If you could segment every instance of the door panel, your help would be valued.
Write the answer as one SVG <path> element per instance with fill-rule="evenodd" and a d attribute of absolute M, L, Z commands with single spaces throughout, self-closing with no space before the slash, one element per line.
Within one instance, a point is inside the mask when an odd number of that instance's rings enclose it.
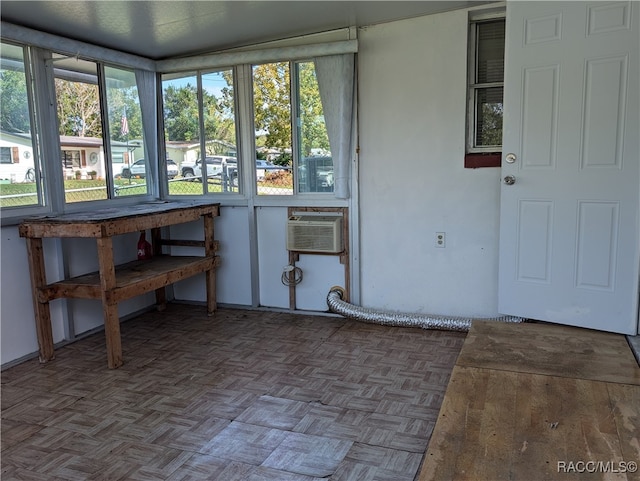
<path fill-rule="evenodd" d="M 620 230 L 618 221 L 619 217 L 619 202 L 580 202 L 578 216 L 578 233 L 576 259 L 576 284 L 578 288 L 602 290 L 611 292 L 615 291 L 614 281 L 616 276 L 618 234 Z"/>
<path fill-rule="evenodd" d="M 523 119 L 522 128 L 520 132 L 522 148 L 522 168 L 554 168 L 556 164 L 556 142 L 558 103 L 558 75 L 559 65 L 524 69 L 523 102 Z"/>
<path fill-rule="evenodd" d="M 612 167 L 621 168 L 623 133 L 625 129 L 626 85 L 628 56 L 619 56 L 587 60 L 586 65 L 583 137 L 582 167 Z"/>
<path fill-rule="evenodd" d="M 505 314 L 634 335 L 638 328 L 638 282 L 640 270 L 640 183 L 639 65 L 638 5 L 631 2 L 507 2 L 503 155 L 514 153 L 517 161 L 510 163 L 503 160 L 502 177 L 515 176 L 514 185 L 501 184 L 501 198 L 499 292 L 499 311 Z"/>
<path fill-rule="evenodd" d="M 516 245 L 518 249 L 517 255 L 516 276 L 518 281 L 550 284 L 553 216 L 553 202 L 538 200 L 521 200 L 519 203 L 520 207 L 518 213 L 518 235 Z"/>

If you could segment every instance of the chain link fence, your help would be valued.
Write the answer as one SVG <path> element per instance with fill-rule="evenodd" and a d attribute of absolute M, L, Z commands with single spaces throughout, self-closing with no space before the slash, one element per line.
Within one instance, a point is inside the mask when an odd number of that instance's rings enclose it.
<path fill-rule="evenodd" d="M 5 181 L 0 181 L 0 208 L 9 207 L 14 207 L 38 205 L 38 197 L 35 183 L 12 183 Z"/>
<path fill-rule="evenodd" d="M 263 179 L 258 181 L 257 186 L 257 193 L 260 195 L 293 195 L 293 176 L 291 171 L 287 170 L 277 170 L 279 171 L 265 172 Z"/>
<path fill-rule="evenodd" d="M 169 195 L 203 195 L 206 188 L 206 193 L 239 193 L 239 188 L 237 176 L 228 176 L 224 174 L 208 177 L 206 184 L 203 185 L 202 178 L 194 176 L 177 177 L 168 181 Z"/>
<path fill-rule="evenodd" d="M 204 186 L 201 178 L 191 177 L 179 177 L 169 180 L 168 186 L 170 195 L 198 196 L 207 193 L 239 193 L 238 176 L 217 175 L 208 179 Z M 73 203 L 108 199 L 107 186 L 105 180 L 79 180 L 75 181 L 65 181 L 65 202 Z M 14 184 L 0 184 L 0 208 L 31 206 L 38 205 L 38 195 L 35 183 L 16 183 Z M 290 170 L 279 170 L 265 173 L 257 182 L 257 194 L 262 195 L 293 195 L 293 177 Z M 129 179 L 116 179 L 114 187 L 116 197 L 139 195 L 144 195 L 148 192 L 146 180 L 142 178 L 133 178 Z"/>

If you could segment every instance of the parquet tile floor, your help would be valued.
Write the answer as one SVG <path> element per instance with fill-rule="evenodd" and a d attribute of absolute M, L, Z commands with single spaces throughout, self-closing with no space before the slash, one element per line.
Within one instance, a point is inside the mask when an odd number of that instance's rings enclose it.
<path fill-rule="evenodd" d="M 166 311 L 144 314 L 122 324 L 124 367 L 108 371 L 102 332 L 56 350 L 56 360 L 43 365 L 32 359 L 1 372 L 1 480 L 73 481 L 78 480 L 125 480 L 318 481 L 413 481 L 417 476 L 455 362 L 466 334 L 366 324 L 335 317 L 229 309 L 221 309 L 210 319 L 202 306 L 170 304 Z"/>

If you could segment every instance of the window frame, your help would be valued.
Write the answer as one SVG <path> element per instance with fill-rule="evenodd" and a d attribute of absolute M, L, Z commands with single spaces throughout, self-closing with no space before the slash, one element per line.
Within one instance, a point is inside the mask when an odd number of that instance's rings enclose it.
<path fill-rule="evenodd" d="M 152 200 L 157 198 L 157 179 L 149 178 L 146 194 L 117 196 L 115 192 L 115 182 L 112 162 L 107 87 L 105 68 L 111 68 L 130 72 L 135 76 L 135 67 L 117 64 L 86 56 L 80 58 L 96 65 L 96 77 L 100 106 L 100 117 L 102 125 L 101 147 L 105 160 L 104 171 L 106 199 L 101 199 L 72 202 L 66 201 L 63 148 L 58 130 L 57 103 L 55 80 L 58 76 L 54 73 L 55 56 L 73 57 L 69 54 L 58 49 L 34 47 L 26 43 L 2 38 L 2 42 L 21 48 L 25 51 L 24 58 L 25 74 L 30 81 L 27 91 L 33 143 L 33 157 L 39 201 L 38 205 L 7 207 L 2 208 L 2 225 L 15 225 L 25 217 L 36 214 L 76 212 L 92 208 L 99 208 L 131 205 Z M 83 148 L 65 147 L 65 151 L 79 152 L 81 163 Z M 42 131 L 42 125 L 55 125 L 55 132 Z M 143 139 L 142 148 L 146 156 L 146 143 Z M 33 72 L 39 72 L 43 75 L 38 79 Z M 40 161 L 43 157 L 51 160 L 47 162 Z M 155 118 L 150 120 L 155 123 Z"/>
<path fill-rule="evenodd" d="M 182 71 L 232 69 L 234 74 L 234 95 L 237 154 L 241 190 L 236 194 L 209 192 L 208 196 L 227 205 L 248 205 L 263 206 L 292 204 L 313 205 L 320 200 L 325 205 L 345 205 L 346 200 L 336 198 L 326 192 L 300 192 L 295 184 L 292 195 L 258 196 L 255 191 L 255 149 L 253 143 L 252 99 L 250 81 L 251 65 L 255 63 L 303 61 L 320 56 L 357 52 L 357 43 L 349 29 L 329 33 L 324 42 L 312 43 L 286 40 L 269 46 L 235 54 L 211 54 L 185 59 L 172 59 L 157 61 L 80 42 L 59 36 L 48 38 L 33 37 L 30 30 L 13 25 L 0 35 L 1 42 L 18 46 L 25 51 L 24 68 L 28 73 L 28 101 L 33 137 L 33 154 L 38 184 L 39 204 L 32 207 L 27 206 L 3 208 L 0 217 L 2 225 L 16 225 L 27 215 L 58 214 L 107 207 L 122 208 L 142 202 L 170 198 L 165 183 L 164 163 L 159 160 L 146 195 L 114 197 L 88 202 L 65 203 L 64 172 L 61 167 L 60 140 L 57 130 L 57 117 L 54 96 L 53 55 L 60 54 L 92 61 L 99 65 L 102 73 L 107 66 L 135 71 L 138 87 L 148 87 L 138 75 L 138 71 L 153 72 L 156 78 L 154 89 L 160 94 L 162 74 Z M 144 141 L 145 159 L 149 158 L 148 148 L 161 160 L 166 156 L 163 135 L 160 95 L 156 95 L 156 116 L 144 119 L 144 134 L 150 134 L 152 122 L 154 135 Z M 103 125 L 109 121 L 108 109 L 103 108 L 101 114 Z M 105 148 L 109 148 L 106 130 L 104 136 Z M 56 43 L 52 40 L 57 38 L 62 41 Z M 150 113 L 148 106 L 144 113 Z"/>
<path fill-rule="evenodd" d="M 304 202 L 305 200 L 326 202 L 335 200 L 334 189 L 328 190 L 302 191 L 300 182 L 299 169 L 302 165 L 302 128 L 300 74 L 300 64 L 314 63 L 313 58 L 296 58 L 286 60 L 266 62 L 264 63 L 287 63 L 289 70 L 289 95 L 290 101 L 289 112 L 290 116 L 291 150 L 292 190 L 290 194 L 258 194 L 257 178 L 252 177 L 252 189 L 257 199 L 263 200 L 268 199 L 277 199 L 281 200 L 296 199 Z M 254 121 L 255 104 L 252 98 L 251 104 L 252 114 L 252 125 Z M 254 67 L 260 63 L 249 64 L 252 72 Z M 250 85 L 253 89 L 253 77 Z M 252 132 L 256 129 L 252 126 Z"/>
<path fill-rule="evenodd" d="M 105 176 L 107 180 L 107 187 L 108 199 L 99 202 L 120 202 L 124 199 L 133 199 L 133 202 L 147 201 L 159 198 L 158 187 L 160 176 L 154 177 L 154 166 L 150 165 L 147 149 L 147 144 L 144 116 L 142 109 L 139 88 L 134 68 L 98 60 L 94 60 L 98 65 L 98 83 L 100 95 L 101 115 L 103 128 L 102 132 L 103 142 L 103 154 L 105 158 Z M 107 69 L 126 71 L 132 74 L 136 85 L 142 130 L 142 150 L 145 166 L 145 177 L 147 188 L 146 194 L 118 196 L 115 182 L 115 178 L 119 173 L 115 171 L 113 145 L 115 141 L 112 137 L 114 133 L 113 129 L 121 128 L 112 124 L 109 112 L 109 104 L 110 96 L 108 90 L 108 81 L 110 77 Z M 127 151 L 128 161 L 131 165 L 138 160 L 131 162 L 131 151 Z M 157 131 L 157 121 L 154 117 L 152 121 Z M 156 165 L 156 172 L 160 174 L 160 166 Z M 122 155 L 124 166 L 124 151 Z"/>
<path fill-rule="evenodd" d="M 177 76 L 182 79 L 191 76 L 195 77 L 198 117 L 199 141 L 199 156 L 194 162 L 194 166 L 200 162 L 202 192 L 197 194 L 170 194 L 169 180 L 166 174 L 166 161 L 161 162 L 160 166 L 159 179 L 161 186 L 162 198 L 174 200 L 195 199 L 210 199 L 232 201 L 246 197 L 246 189 L 244 185 L 244 163 L 241 159 L 242 125 L 241 115 L 239 111 L 238 90 L 239 77 L 237 66 L 217 66 L 213 67 L 189 68 L 177 70 L 157 71 L 158 99 L 158 133 L 159 137 L 158 152 L 159 158 L 168 159 L 168 155 L 166 129 L 164 113 L 165 105 L 164 84 L 163 75 Z M 206 148 L 209 141 L 206 137 L 204 97 L 202 93 L 204 88 L 203 76 L 213 73 L 218 73 L 231 70 L 233 82 L 234 126 L 235 130 L 237 181 L 236 189 L 231 191 L 211 191 L 207 182 L 207 159 L 214 157 L 228 158 L 233 157 L 226 154 L 208 154 Z M 183 167 L 181 161 L 178 167 L 180 175 Z"/>
<path fill-rule="evenodd" d="M 11 206 L 0 208 L 0 225 L 11 225 L 27 216 L 51 212 L 50 200 L 51 190 L 46 180 L 45 167 L 41 161 L 41 144 L 40 125 L 36 110 L 37 95 L 35 91 L 38 87 L 34 73 L 34 64 L 36 56 L 30 46 L 24 43 L 0 37 L 0 43 L 10 45 L 21 49 L 26 85 L 26 93 L 31 134 L 31 142 L 33 165 L 35 173 L 36 195 L 37 199 L 36 203 L 22 206 Z M 14 159 L 12 151 L 12 164 Z"/>
<path fill-rule="evenodd" d="M 271 59 L 267 62 L 245 63 L 225 67 L 221 65 L 209 68 L 201 66 L 197 68 L 171 69 L 157 72 L 159 80 L 159 130 L 161 155 L 166 155 L 167 150 L 164 113 L 164 93 L 163 76 L 191 75 L 195 77 L 198 97 L 199 127 L 202 133 L 204 119 L 203 115 L 202 76 L 210 72 L 229 70 L 233 72 L 234 101 L 236 133 L 236 154 L 238 169 L 238 190 L 231 192 L 215 192 L 208 191 L 190 195 L 169 194 L 164 185 L 165 181 L 161 178 L 165 192 L 164 197 L 172 199 L 209 198 L 231 205 L 242 199 L 253 198 L 255 205 L 265 205 L 280 204 L 284 201 L 288 202 L 293 199 L 304 202 L 320 201 L 331 203 L 335 202 L 334 191 L 301 192 L 297 172 L 300 162 L 299 113 L 300 107 L 299 102 L 300 96 L 298 64 L 313 62 L 313 58 L 289 58 L 287 59 Z M 259 194 L 256 172 L 255 143 L 255 105 L 253 95 L 253 70 L 255 66 L 270 63 L 287 63 L 289 70 L 289 82 L 288 86 L 290 98 L 289 114 L 290 118 L 293 182 L 290 194 Z M 203 133 L 199 142 L 201 152 L 205 149 Z M 202 168 L 203 177 L 205 172 Z"/>
<path fill-rule="evenodd" d="M 486 12 L 472 12 L 469 18 L 467 63 L 468 67 L 467 80 L 467 105 L 466 138 L 464 165 L 466 168 L 501 167 L 502 146 L 476 146 L 477 120 L 476 111 L 476 102 L 478 91 L 489 88 L 502 87 L 504 100 L 504 79 L 500 82 L 494 82 L 480 83 L 476 82 L 477 74 L 477 63 L 478 25 L 484 23 L 502 21 L 506 24 L 506 12 L 503 8 Z"/>
<path fill-rule="evenodd" d="M 251 91 L 250 112 L 251 112 L 249 117 L 251 125 L 249 129 L 252 134 L 252 155 L 246 164 L 250 165 L 251 173 L 250 177 L 251 183 L 249 187 L 255 199 L 292 199 L 297 193 L 297 177 L 294 172 L 296 168 L 298 152 L 299 140 L 297 136 L 297 111 L 296 107 L 298 100 L 298 92 L 294 85 L 296 81 L 294 71 L 294 67 L 295 61 L 291 59 L 283 59 L 279 60 L 272 60 L 265 62 L 255 62 L 247 65 L 251 73 L 248 87 Z M 292 184 L 290 193 L 280 193 L 276 194 L 264 193 L 259 193 L 256 161 L 257 161 L 256 128 L 256 123 L 255 119 L 256 107 L 254 91 L 255 89 L 255 68 L 262 65 L 271 65 L 273 64 L 287 64 L 289 79 L 287 87 L 289 96 L 289 121 L 290 137 Z"/>
<path fill-rule="evenodd" d="M 152 200 L 157 198 L 157 180 L 149 175 L 144 176 L 147 180 L 145 193 L 119 196 L 116 189 L 114 165 L 114 156 L 112 150 L 112 128 L 117 128 L 111 125 L 109 107 L 109 100 L 108 83 L 109 77 L 107 73 L 107 69 L 126 71 L 135 77 L 135 68 L 127 66 L 119 65 L 89 57 L 81 56 L 82 61 L 96 64 L 95 83 L 98 93 L 98 100 L 100 108 L 101 136 L 101 149 L 104 160 L 104 173 L 106 199 L 94 199 L 69 202 L 66 198 L 67 192 L 64 186 L 64 178 L 60 187 L 62 197 L 58 200 L 62 203 L 60 210 L 64 212 L 75 212 L 83 210 L 89 206 L 93 208 L 100 208 L 112 206 L 116 203 L 120 205 L 128 205 Z M 56 76 L 51 68 L 51 79 L 55 100 L 52 108 L 56 111 L 52 114 L 57 118 L 57 104 L 58 100 L 55 85 L 55 79 L 64 77 Z M 81 169 L 88 169 L 87 161 L 85 157 L 87 149 L 79 148 Z M 150 173 L 150 170 L 144 137 L 144 127 L 142 133 L 143 138 L 142 149 L 146 166 L 146 171 Z M 53 55 L 71 58 L 67 53 L 51 50 L 47 50 Z M 62 154 L 62 147 L 59 134 L 57 134 L 57 151 Z M 60 155 L 60 160 L 64 161 L 64 156 Z M 65 149 L 70 152 L 74 152 L 74 149 Z"/>
<path fill-rule="evenodd" d="M 299 170 L 302 165 L 303 155 L 302 150 L 303 122 L 302 113 L 300 75 L 300 64 L 309 63 L 314 64 L 314 72 L 316 69 L 315 63 L 313 59 L 298 59 L 290 61 L 291 78 L 292 120 L 292 133 L 293 139 L 292 162 L 293 182 L 294 190 L 293 195 L 305 198 L 312 196 L 327 197 L 334 198 L 335 183 L 330 190 L 301 191 Z M 335 165 L 332 153 L 331 156 L 331 168 L 335 173 Z M 318 156 L 318 159 L 329 157 L 327 156 Z M 320 96 L 319 85 L 318 87 L 318 96 Z M 327 129 L 326 120 L 325 121 L 325 130 Z M 323 108 L 323 118 L 324 116 L 324 105 Z"/>
<path fill-rule="evenodd" d="M 34 36 L 32 30 L 17 25 L 7 24 L 0 34 L 1 43 L 20 47 L 25 53 L 23 62 L 28 79 L 27 92 L 32 135 L 32 153 L 38 187 L 39 202 L 37 206 L 5 207 L 0 212 L 1 226 L 16 225 L 29 215 L 56 214 L 86 210 L 88 206 L 87 202 L 65 203 L 64 170 L 56 165 L 60 162 L 60 141 L 58 133 L 52 68 L 54 64 L 52 61 L 54 53 L 92 61 L 103 66 L 110 66 L 135 72 L 136 82 L 140 88 L 138 71 L 157 73 L 157 63 L 151 59 L 78 41 L 62 36 Z M 89 208 L 100 208 L 109 207 L 122 208 L 142 202 L 147 202 L 159 198 L 158 179 L 154 176 L 146 195 L 124 196 L 92 201 Z M 150 132 L 152 124 L 154 134 L 144 141 L 145 158 L 148 157 L 147 149 L 154 151 L 158 143 L 158 132 L 157 115 L 143 118 L 143 135 Z"/>

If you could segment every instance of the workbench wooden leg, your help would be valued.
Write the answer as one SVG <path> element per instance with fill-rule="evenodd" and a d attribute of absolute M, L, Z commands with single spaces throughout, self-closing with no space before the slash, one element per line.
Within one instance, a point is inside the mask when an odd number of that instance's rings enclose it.
<path fill-rule="evenodd" d="M 162 247 L 161 228 L 152 228 L 151 231 L 151 237 L 153 252 L 153 256 L 158 256 L 162 255 Z M 163 287 L 156 290 L 155 289 L 156 307 L 158 311 L 164 311 L 167 306 L 167 302 L 166 289 L 167 288 Z"/>
<path fill-rule="evenodd" d="M 216 277 L 215 268 L 205 272 L 206 281 L 207 299 L 207 312 L 209 316 L 213 316 L 217 309 L 216 292 Z"/>
<path fill-rule="evenodd" d="M 120 325 L 117 306 L 117 302 L 112 301 L 113 293 L 116 287 L 116 280 L 113 253 L 113 244 L 111 236 L 102 238 L 97 238 L 97 243 L 103 306 L 108 367 L 112 369 L 120 367 L 123 363 L 121 342 Z"/>
<path fill-rule="evenodd" d="M 50 309 L 49 303 L 41 303 L 35 302 L 36 315 L 36 326 L 39 349 L 39 362 L 44 363 L 55 359 L 55 355 L 52 332 Z"/>
<path fill-rule="evenodd" d="M 32 289 L 37 338 L 39 347 L 39 360 L 43 363 L 55 359 L 51 322 L 49 300 L 41 301 L 40 296 L 41 288 L 46 287 L 46 275 L 43 251 L 43 244 L 41 238 L 27 238 L 26 243 L 30 274 Z"/>
<path fill-rule="evenodd" d="M 158 311 L 162 311 L 166 310 L 167 305 L 166 288 L 163 287 L 156 290 L 155 292 L 156 304 L 156 308 Z"/>
<path fill-rule="evenodd" d="M 105 331 L 106 346 L 108 366 L 111 369 L 115 369 L 119 367 L 123 364 L 120 328 L 120 323 L 118 313 L 117 304 L 105 304 L 103 306 L 104 311 Z"/>
<path fill-rule="evenodd" d="M 214 266 L 211 270 L 206 271 L 205 275 L 206 279 L 207 311 L 209 316 L 213 315 L 217 309 L 216 288 L 216 270 Z M 205 256 L 215 256 L 214 231 L 214 219 L 212 214 L 208 214 L 203 216 L 205 236 Z"/>

